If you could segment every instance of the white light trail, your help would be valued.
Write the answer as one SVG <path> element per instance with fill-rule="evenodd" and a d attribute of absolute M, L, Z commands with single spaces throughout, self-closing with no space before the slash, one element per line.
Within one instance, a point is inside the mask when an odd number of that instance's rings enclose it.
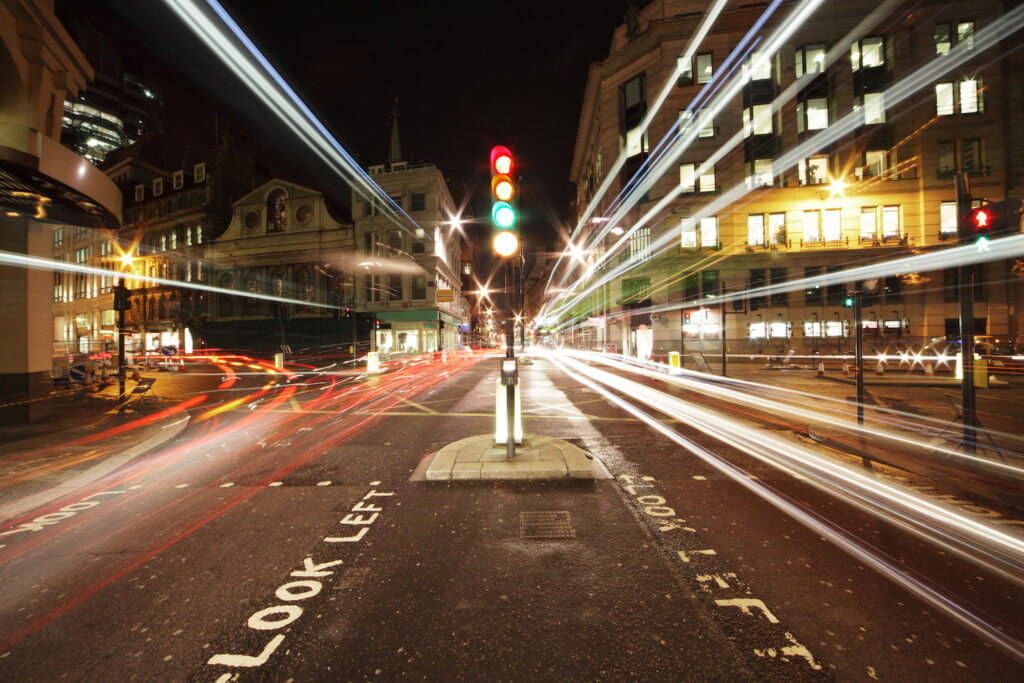
<path fill-rule="evenodd" d="M 936 57 L 887 89 L 882 95 L 887 109 L 894 107 L 925 88 L 950 71 L 961 66 L 980 52 L 997 44 L 1024 26 L 1024 6 L 1019 6 L 1001 16 L 1000 20 L 977 31 L 973 50 L 960 45 L 944 56 Z M 860 125 L 862 112 L 853 111 L 825 129 L 804 141 L 776 161 L 779 170 L 786 170 L 796 165 L 804 157 L 850 134 Z M 554 316 L 560 315 L 598 288 L 638 265 L 635 261 L 629 261 L 614 268 L 570 299 L 559 304 L 559 296 L 546 304 L 542 314 Z M 723 212 L 751 190 L 741 182 L 700 209 L 691 217 L 694 221 Z M 678 236 L 670 229 L 655 240 L 650 247 L 651 258 L 672 247 Z M 960 247 L 961 253 L 974 249 L 978 258 L 972 257 L 972 264 L 989 260 L 996 254 L 1000 258 L 1007 258 L 1012 254 L 978 249 L 974 247 Z M 885 263 L 874 266 L 879 276 L 894 275 L 905 271 L 887 268 Z M 683 190 L 678 186 L 658 204 L 662 209 Z M 801 280 L 773 287 L 783 287 L 787 290 L 805 287 L 808 281 Z M 858 269 L 854 269 L 839 276 L 845 283 Z M 1013 237 L 998 241 L 1005 248 L 1013 248 L 1018 245 L 1006 241 Z M 644 220 L 649 220 L 654 214 L 649 211 Z"/>
<path fill-rule="evenodd" d="M 594 369 L 570 359 L 549 354 L 549 358 L 571 377 L 642 421 L 653 429 L 681 446 L 740 485 L 835 544 L 891 580 L 934 606 L 980 635 L 995 643 L 1020 660 L 1024 660 L 1024 643 L 982 619 L 950 598 L 910 574 L 906 569 L 895 564 L 875 548 L 853 539 L 836 525 L 809 511 L 760 480 L 753 479 L 743 470 L 675 431 L 659 420 L 605 389 L 606 381 L 596 379 Z M 615 388 L 636 397 L 632 390 L 643 385 L 622 386 L 622 378 L 611 375 L 616 381 Z M 774 463 L 784 471 L 791 472 L 791 467 Z M 731 443 L 731 438 L 715 435 L 727 443 Z M 851 502 L 863 508 L 859 498 Z M 669 414 L 661 406 L 652 406 L 664 413 Z M 741 445 L 739 450 L 748 450 Z M 975 561 L 979 558 L 967 557 Z"/>
<path fill-rule="evenodd" d="M 125 279 L 160 285 L 177 287 L 275 302 L 295 304 L 326 309 L 336 309 L 340 307 L 327 304 L 218 287 L 202 284 L 134 274 L 124 274 Z M 107 277 L 121 277 L 117 272 L 96 267 L 69 263 L 46 258 L 29 256 L 4 251 L 0 251 L 0 264 L 22 267 L 28 269 L 79 273 Z M 139 290 L 132 290 L 133 294 Z"/>
<path fill-rule="evenodd" d="M 263 102 L 268 112 L 277 118 L 319 158 L 332 169 L 364 199 L 375 199 L 384 210 L 384 215 L 401 229 L 412 235 L 418 224 L 379 187 L 327 130 L 216 0 L 205 0 L 219 22 L 215 21 L 201 4 L 192 0 L 162 0 L 185 25 L 238 77 L 239 81 Z"/>

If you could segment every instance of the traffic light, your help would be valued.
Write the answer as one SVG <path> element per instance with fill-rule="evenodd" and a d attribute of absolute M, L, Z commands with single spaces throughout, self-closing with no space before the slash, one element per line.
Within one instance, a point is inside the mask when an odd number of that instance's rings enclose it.
<path fill-rule="evenodd" d="M 998 236 L 1020 232 L 1020 202 L 1005 201 L 986 203 L 972 209 L 963 216 L 960 221 L 959 240 L 961 244 L 970 244 L 979 243 Z"/>
<path fill-rule="evenodd" d="M 492 215 L 492 222 L 496 230 L 493 243 L 496 252 L 501 256 L 508 256 L 518 251 L 519 243 L 516 212 L 512 203 L 517 193 L 517 187 L 513 179 L 515 164 L 511 151 L 507 147 L 498 145 L 492 149 L 490 154 Z"/>
<path fill-rule="evenodd" d="M 855 294 L 851 292 L 846 294 L 843 305 L 845 307 L 850 308 L 854 307 L 854 300 Z"/>
<path fill-rule="evenodd" d="M 690 324 L 691 322 L 691 312 L 689 311 L 685 311 L 684 314 L 684 323 L 686 324 Z"/>

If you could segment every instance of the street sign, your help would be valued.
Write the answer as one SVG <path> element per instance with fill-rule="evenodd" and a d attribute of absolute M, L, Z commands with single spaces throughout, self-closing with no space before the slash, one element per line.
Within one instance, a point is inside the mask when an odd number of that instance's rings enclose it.
<path fill-rule="evenodd" d="M 176 346 L 172 345 L 168 345 L 160 347 L 160 353 L 164 356 L 170 357 L 176 355 L 178 351 Z"/>
<path fill-rule="evenodd" d="M 438 289 L 436 295 L 436 300 L 439 302 L 454 302 L 454 294 L 453 290 L 449 289 Z"/>
<path fill-rule="evenodd" d="M 68 375 L 69 380 L 73 382 L 86 383 L 90 368 L 82 364 L 76 365 L 69 368 Z"/>

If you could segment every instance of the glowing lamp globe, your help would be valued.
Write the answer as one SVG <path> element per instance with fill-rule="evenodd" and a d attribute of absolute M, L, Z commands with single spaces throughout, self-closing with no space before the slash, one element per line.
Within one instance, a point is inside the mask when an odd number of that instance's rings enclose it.
<path fill-rule="evenodd" d="M 515 233 L 508 231 L 501 231 L 495 236 L 493 244 L 496 252 L 501 256 L 509 256 L 517 252 L 518 248 L 518 239 Z"/>
<path fill-rule="evenodd" d="M 514 187 L 510 179 L 506 176 L 499 175 L 494 178 L 492 182 L 492 190 L 495 197 L 502 201 L 507 201 L 511 199 L 514 193 Z"/>
<path fill-rule="evenodd" d="M 511 228 L 515 221 L 515 213 L 511 206 L 505 202 L 498 202 L 493 205 L 492 212 L 492 218 L 494 222 L 499 228 L 506 229 Z"/>

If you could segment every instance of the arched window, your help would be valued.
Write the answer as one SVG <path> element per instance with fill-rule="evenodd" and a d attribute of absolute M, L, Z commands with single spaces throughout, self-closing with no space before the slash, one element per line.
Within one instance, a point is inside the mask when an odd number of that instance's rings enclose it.
<path fill-rule="evenodd" d="M 287 218 L 286 195 L 285 191 L 281 189 L 275 189 L 269 195 L 267 199 L 267 224 L 268 232 L 284 232 L 287 228 Z"/>
<path fill-rule="evenodd" d="M 250 294 L 263 294 L 263 288 L 262 278 L 258 272 L 250 272 L 245 276 L 244 285 L 245 291 Z M 263 300 L 251 297 L 245 297 L 244 302 L 245 315 L 250 316 L 258 316 L 263 314 Z"/>
<path fill-rule="evenodd" d="M 288 293 L 287 272 L 285 268 L 276 268 L 271 277 L 271 294 L 278 297 L 286 297 Z"/>
<path fill-rule="evenodd" d="M 302 270 L 299 277 L 299 289 L 298 293 L 300 298 L 304 301 L 310 302 L 314 301 L 315 295 L 315 275 L 312 269 L 307 267 Z M 312 311 L 311 307 L 303 307 L 306 312 Z"/>
<path fill-rule="evenodd" d="M 235 314 L 234 302 L 236 297 L 232 294 L 224 293 L 218 293 L 218 309 L 220 317 L 233 317 Z M 233 274 L 229 272 L 224 272 L 219 278 L 218 283 L 220 288 L 225 289 L 234 289 L 234 278 Z"/>

